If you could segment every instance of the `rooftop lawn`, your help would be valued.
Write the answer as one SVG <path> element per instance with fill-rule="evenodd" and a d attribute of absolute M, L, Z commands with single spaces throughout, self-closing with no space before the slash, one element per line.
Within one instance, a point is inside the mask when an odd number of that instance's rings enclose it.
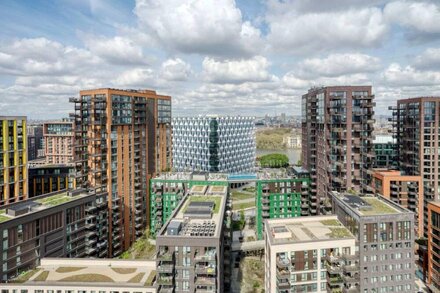
<path fill-rule="evenodd" d="M 184 212 L 187 209 L 189 202 L 212 202 L 212 200 L 215 204 L 213 212 L 215 214 L 219 212 L 221 201 L 221 197 L 217 196 L 190 196 L 189 199 L 189 201 L 183 210 Z"/>
<path fill-rule="evenodd" d="M 35 200 L 35 202 L 51 207 L 54 206 L 67 202 L 68 202 L 74 199 L 73 197 L 69 196 L 68 197 L 66 193 L 60 193 L 62 194 L 58 194 L 48 197 Z"/>
<path fill-rule="evenodd" d="M 349 231 L 349 230 L 344 227 L 331 227 L 333 228 L 329 228 L 331 232 L 327 234 L 329 237 L 333 239 L 346 238 L 352 237 L 352 235 Z"/>
<path fill-rule="evenodd" d="M 360 213 L 364 215 L 368 215 L 387 214 L 394 214 L 399 212 L 394 208 L 378 199 L 370 197 L 363 197 L 362 199 L 370 205 L 371 205 L 372 209 L 368 210 L 360 210 Z"/>
<path fill-rule="evenodd" d="M 6 212 L 6 210 L 0 210 L 0 223 L 6 221 L 10 219 L 9 217 L 5 216 Z"/>
<path fill-rule="evenodd" d="M 113 282 L 115 281 L 111 278 L 105 275 L 100 274 L 96 274 L 88 273 L 90 274 L 85 274 L 73 275 L 59 280 L 59 282 Z"/>
<path fill-rule="evenodd" d="M 231 191 L 231 199 L 235 201 L 236 200 L 241 200 L 255 198 L 255 194 L 245 193 L 237 191 L 233 191 L 232 193 Z"/>
<path fill-rule="evenodd" d="M 328 219 L 326 220 L 321 220 L 320 223 L 326 226 L 341 226 L 341 222 L 340 224 L 339 220 L 335 219 Z"/>
<path fill-rule="evenodd" d="M 233 210 L 241 210 L 249 208 L 255 208 L 255 202 L 253 201 L 251 202 L 242 203 L 234 204 L 233 202 L 232 209 Z"/>

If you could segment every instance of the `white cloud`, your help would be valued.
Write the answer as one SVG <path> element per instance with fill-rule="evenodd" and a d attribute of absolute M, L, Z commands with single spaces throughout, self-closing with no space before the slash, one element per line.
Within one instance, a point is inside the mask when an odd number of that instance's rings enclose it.
<path fill-rule="evenodd" d="M 429 33 L 440 33 L 440 7 L 432 2 L 408 1 L 396 1 L 386 5 L 384 9 L 384 14 L 386 19 L 402 26 L 414 29 L 420 32 Z"/>
<path fill-rule="evenodd" d="M 154 83 L 155 77 L 154 73 L 152 69 L 138 68 L 130 69 L 123 72 L 112 82 L 115 84 L 121 86 L 133 86 L 145 88 L 149 86 Z"/>
<path fill-rule="evenodd" d="M 376 72 L 380 67 L 380 58 L 358 53 L 349 54 L 351 53 L 345 53 L 343 54 L 332 54 L 323 59 L 317 58 L 306 59 L 299 64 L 299 75 L 303 77 L 308 77 L 308 78 L 324 76 L 325 77 L 334 77 L 348 74 L 365 73 Z"/>
<path fill-rule="evenodd" d="M 396 63 L 393 63 L 385 70 L 382 76 L 387 85 L 392 86 L 406 86 L 404 87 L 413 86 L 423 86 L 438 85 L 440 82 L 440 72 L 436 71 L 422 71 L 418 70 L 411 66 L 402 67 L 402 66 Z"/>
<path fill-rule="evenodd" d="M 381 9 L 377 8 L 369 8 L 351 9 L 342 11 L 318 12 L 300 14 L 294 10 L 282 9 L 283 5 L 280 1 L 276 9 L 268 12 L 266 19 L 269 25 L 270 31 L 267 38 L 270 43 L 273 50 L 288 53 L 297 53 L 308 54 L 315 51 L 319 51 L 348 48 L 366 48 L 375 47 L 381 44 L 388 32 L 388 26 L 383 17 Z"/>
<path fill-rule="evenodd" d="M 269 62 L 265 57 L 257 56 L 250 59 L 234 60 L 227 60 L 221 61 L 206 57 L 203 61 L 203 75 L 206 80 L 213 83 L 241 83 L 250 81 L 255 82 L 267 81 L 271 79 L 272 76 L 268 73 Z"/>
<path fill-rule="evenodd" d="M 414 67 L 418 68 L 419 69 L 431 69 L 435 70 L 440 68 L 440 48 L 428 48 L 428 49 L 424 51 L 421 55 L 419 55 L 415 58 Z"/>
<path fill-rule="evenodd" d="M 248 22 L 243 22 L 241 12 L 237 7 L 234 0 L 206 0 L 202 1 L 194 0 L 169 0 L 165 1 L 153 0 L 136 0 L 135 12 L 138 17 L 141 29 L 147 30 L 152 35 L 164 46 L 169 49 L 187 53 L 195 53 L 222 56 L 245 55 L 251 55 L 258 47 L 260 32 Z"/>
<path fill-rule="evenodd" d="M 175 58 L 177 59 L 169 59 L 162 63 L 161 69 L 162 71 L 162 78 L 163 78 L 170 81 L 183 81 L 188 80 L 188 79 L 191 74 L 191 66 L 179 58 Z"/>
<path fill-rule="evenodd" d="M 148 62 L 147 58 L 143 54 L 142 47 L 137 45 L 131 40 L 127 38 L 118 36 L 111 38 L 99 37 L 91 35 L 83 35 L 82 38 L 86 46 L 92 53 L 109 62 L 116 65 L 138 65 L 147 64 Z"/>

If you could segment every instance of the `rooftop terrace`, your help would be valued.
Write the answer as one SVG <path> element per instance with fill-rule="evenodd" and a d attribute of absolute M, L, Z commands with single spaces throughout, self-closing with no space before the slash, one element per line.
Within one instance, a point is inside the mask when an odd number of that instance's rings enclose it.
<path fill-rule="evenodd" d="M 336 216 L 315 216 L 315 217 L 280 219 L 267 220 L 267 227 L 271 232 L 269 237 L 272 244 L 285 244 L 295 242 L 309 242 L 329 240 L 333 240 L 354 238 L 350 231 L 343 226 Z"/>
<path fill-rule="evenodd" d="M 78 283 L 78 286 L 99 286 L 104 284 L 114 286 L 138 287 L 153 286 L 153 282 L 155 275 L 155 262 L 151 261 L 112 260 L 62 259 L 55 259 L 49 258 L 47 259 L 42 259 L 41 264 L 37 269 L 30 271 L 14 280 L 15 283 L 36 284 L 43 282 L 45 286 Z"/>
<path fill-rule="evenodd" d="M 369 216 L 382 215 L 403 213 L 404 212 L 409 212 L 403 208 L 380 196 L 376 197 L 370 196 L 362 196 L 351 194 L 344 194 L 336 192 L 332 193 L 337 197 L 343 202 L 350 208 L 356 212 L 361 216 Z"/>

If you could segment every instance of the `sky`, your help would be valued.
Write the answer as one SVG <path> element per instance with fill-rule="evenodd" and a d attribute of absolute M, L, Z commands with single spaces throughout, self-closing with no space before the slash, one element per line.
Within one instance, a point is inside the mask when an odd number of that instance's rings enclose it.
<path fill-rule="evenodd" d="M 388 106 L 395 104 L 396 100 L 407 97 L 440 95 L 440 0 L 396 0 L 390 1 L 378 0 L 167 0 L 0 0 L 0 115 L 26 115 L 30 119 L 53 119 L 65 117 L 74 109 L 68 101 L 69 97 L 78 96 L 80 90 L 107 87 L 129 89 L 151 89 L 173 97 L 173 115 L 182 116 L 202 114 L 255 115 L 275 114 L 300 115 L 301 97 L 310 87 L 340 85 L 372 85 L 376 98 L 376 114 L 388 115 Z"/>

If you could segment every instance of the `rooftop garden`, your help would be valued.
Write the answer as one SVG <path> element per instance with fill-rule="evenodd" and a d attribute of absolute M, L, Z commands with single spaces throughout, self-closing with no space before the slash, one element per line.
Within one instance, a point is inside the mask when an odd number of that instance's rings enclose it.
<path fill-rule="evenodd" d="M 365 210 L 360 210 L 360 212 L 364 215 L 388 214 L 394 214 L 399 212 L 394 208 L 387 204 L 382 201 L 372 197 L 363 197 L 362 199 L 370 205 L 371 205 L 371 209 Z"/>
<path fill-rule="evenodd" d="M 10 219 L 9 217 L 5 216 L 6 214 L 6 210 L 4 209 L 2 210 L 0 210 L 0 223 L 6 221 Z"/>
<path fill-rule="evenodd" d="M 40 272 L 41 269 L 35 269 L 31 270 L 25 271 L 21 273 L 19 273 L 21 274 L 14 279 L 9 282 L 13 283 L 23 283 L 28 281 L 28 280 L 39 272 Z"/>
<path fill-rule="evenodd" d="M 217 196 L 191 196 L 190 195 L 189 200 L 183 210 L 185 212 L 190 202 L 214 202 L 215 206 L 214 207 L 213 213 L 215 214 L 219 212 L 221 201 L 221 197 Z"/>
<path fill-rule="evenodd" d="M 84 274 L 74 275 L 58 280 L 61 282 L 114 282 L 114 280 L 109 277 L 105 275 L 99 274 L 95 274 L 87 273 L 89 274 Z"/>
<path fill-rule="evenodd" d="M 237 204 L 233 203 L 232 208 L 232 210 L 241 210 L 249 208 L 255 208 L 255 202 L 253 201 L 251 202 L 239 203 Z"/>
<path fill-rule="evenodd" d="M 252 193 L 247 193 L 236 191 L 232 191 L 231 194 L 231 199 L 234 201 L 239 200 L 243 200 L 248 199 L 255 198 L 255 193 L 251 194 Z"/>
<path fill-rule="evenodd" d="M 35 202 L 51 207 L 54 206 L 68 202 L 74 199 L 73 197 L 67 195 L 67 193 L 60 193 L 62 194 L 58 194 L 51 196 L 35 200 Z"/>
<path fill-rule="evenodd" d="M 327 234 L 328 237 L 334 239 L 347 238 L 352 237 L 352 235 L 349 231 L 349 230 L 344 227 L 339 227 L 341 228 L 336 227 L 332 227 L 330 228 L 329 228 L 331 232 Z"/>
<path fill-rule="evenodd" d="M 151 244 L 148 238 L 150 234 L 149 230 L 147 229 L 142 237 L 137 240 L 136 241 L 131 247 L 120 256 L 121 259 L 149 259 L 149 260 L 153 259 L 154 255 L 155 255 L 156 249 L 155 245 Z"/>
<path fill-rule="evenodd" d="M 341 223 L 336 219 L 328 219 L 326 220 L 321 220 L 320 223 L 326 226 L 341 226 Z"/>

